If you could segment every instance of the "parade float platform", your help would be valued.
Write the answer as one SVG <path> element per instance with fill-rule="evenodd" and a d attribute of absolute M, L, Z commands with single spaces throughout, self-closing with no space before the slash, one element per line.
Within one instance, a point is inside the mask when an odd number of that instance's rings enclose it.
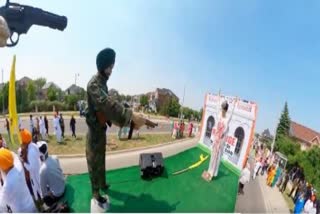
<path fill-rule="evenodd" d="M 208 154 L 199 146 L 165 159 L 165 171 L 163 176 L 148 181 L 140 179 L 140 171 L 139 166 L 118 169 L 107 172 L 107 180 L 111 186 L 107 193 L 111 203 L 109 212 L 201 212 L 226 212 L 230 213 L 234 212 L 238 188 L 238 183 L 239 175 L 231 170 L 226 163 L 221 164 L 218 177 L 210 182 L 205 182 L 201 176 L 202 172 L 208 168 L 209 158 L 198 167 L 184 173 L 177 175 L 172 175 L 173 172 L 186 168 L 199 160 L 200 154 Z M 73 212 L 90 212 L 91 187 L 88 173 L 84 174 L 67 176 L 65 199 Z"/>

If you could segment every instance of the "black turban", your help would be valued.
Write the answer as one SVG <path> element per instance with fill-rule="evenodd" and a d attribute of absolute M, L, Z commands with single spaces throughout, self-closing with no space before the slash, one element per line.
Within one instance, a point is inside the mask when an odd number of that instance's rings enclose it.
<path fill-rule="evenodd" d="M 102 72 L 103 71 L 110 66 L 115 63 L 115 58 L 116 54 L 114 50 L 110 48 L 106 48 L 99 52 L 96 58 L 96 63 L 98 71 Z"/>

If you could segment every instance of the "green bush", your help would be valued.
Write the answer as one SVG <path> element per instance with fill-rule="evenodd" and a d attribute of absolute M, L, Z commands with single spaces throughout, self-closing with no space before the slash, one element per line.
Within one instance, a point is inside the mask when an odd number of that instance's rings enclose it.
<path fill-rule="evenodd" d="M 279 137 L 278 135 L 275 145 L 275 150 L 279 151 L 282 153 L 288 155 L 286 156 L 293 155 L 297 154 L 300 150 L 300 144 L 293 140 L 289 137 L 281 135 Z"/>
<path fill-rule="evenodd" d="M 64 103 L 57 101 L 50 101 L 48 105 L 48 109 L 49 107 L 48 111 L 52 111 L 53 110 L 53 106 L 55 106 L 55 110 L 58 111 L 68 110 L 67 109 L 67 105 Z"/>
<path fill-rule="evenodd" d="M 31 110 L 35 110 L 36 108 L 36 106 L 39 112 L 43 111 L 47 111 L 49 110 L 48 107 L 49 102 L 44 100 L 34 100 L 36 101 L 32 101 L 30 104 L 30 108 Z M 51 108 L 50 110 L 52 110 Z"/>
<path fill-rule="evenodd" d="M 288 157 L 288 162 L 287 166 L 289 171 L 293 166 L 298 165 L 302 168 L 306 179 L 310 183 L 318 190 L 320 190 L 320 148 L 318 147 L 314 147 L 307 151 L 301 151 L 299 143 L 292 139 L 288 137 L 284 136 L 279 136 L 276 142 L 275 149 L 277 151 L 279 151 L 284 154 Z"/>

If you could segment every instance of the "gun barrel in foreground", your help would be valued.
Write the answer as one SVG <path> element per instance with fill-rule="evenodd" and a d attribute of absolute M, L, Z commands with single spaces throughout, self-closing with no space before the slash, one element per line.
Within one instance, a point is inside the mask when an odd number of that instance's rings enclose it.
<path fill-rule="evenodd" d="M 27 6 L 26 6 L 24 10 L 25 10 L 25 14 L 24 15 L 26 18 L 29 17 L 32 24 L 38 25 L 41 26 L 45 26 L 62 31 L 67 27 L 67 17 L 58 15 L 53 13 L 48 12 L 38 8 L 34 8 Z"/>
<path fill-rule="evenodd" d="M 18 43 L 20 34 L 27 34 L 28 30 L 30 29 L 32 25 L 36 25 L 48 27 L 52 29 L 56 29 L 62 31 L 67 27 L 67 21 L 68 23 L 67 17 L 58 15 L 53 13 L 42 10 L 42 9 L 24 5 L 22 5 L 15 3 L 11 3 L 7 1 L 6 5 L 0 8 L 0 16 L 4 17 L 7 23 L 10 30 L 10 38 L 11 44 L 7 44 L 8 48 L 14 46 Z M 17 41 L 13 41 L 12 37 L 15 32 L 18 36 Z"/>

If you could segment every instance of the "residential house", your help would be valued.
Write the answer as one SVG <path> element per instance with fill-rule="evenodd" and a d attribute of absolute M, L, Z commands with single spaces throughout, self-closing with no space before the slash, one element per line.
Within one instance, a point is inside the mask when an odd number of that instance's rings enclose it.
<path fill-rule="evenodd" d="M 264 130 L 261 134 L 260 138 L 261 138 L 268 141 L 269 140 L 273 140 L 273 137 L 270 132 L 269 129 Z"/>
<path fill-rule="evenodd" d="M 147 94 L 149 98 L 149 104 L 150 108 L 151 108 L 155 111 L 156 111 L 162 106 L 170 99 L 174 99 L 178 101 L 176 102 L 179 102 L 179 98 L 169 89 L 163 88 L 158 88 L 153 92 L 151 92 Z"/>
<path fill-rule="evenodd" d="M 74 84 L 73 84 L 65 90 L 65 94 L 68 95 L 77 95 L 83 92 L 84 90 L 83 88 Z"/>
<path fill-rule="evenodd" d="M 40 99 L 48 99 L 47 94 L 49 88 L 52 87 L 57 88 L 55 89 L 61 90 L 61 88 L 59 86 L 52 82 L 47 82 L 42 88 L 39 95 L 40 97 Z"/>
<path fill-rule="evenodd" d="M 298 141 L 301 146 L 301 150 L 305 150 L 309 149 L 313 146 L 320 146 L 320 133 L 302 125 L 292 121 L 290 127 L 289 135 Z"/>
<path fill-rule="evenodd" d="M 140 99 L 143 94 L 138 94 L 140 95 L 136 95 L 132 96 L 131 103 L 132 108 L 136 111 L 138 111 L 140 106 Z"/>
<path fill-rule="evenodd" d="M 31 79 L 30 78 L 25 76 L 26 77 L 24 77 L 17 81 L 17 83 L 19 86 L 26 87 L 29 83 L 30 82 L 33 80 Z"/>

